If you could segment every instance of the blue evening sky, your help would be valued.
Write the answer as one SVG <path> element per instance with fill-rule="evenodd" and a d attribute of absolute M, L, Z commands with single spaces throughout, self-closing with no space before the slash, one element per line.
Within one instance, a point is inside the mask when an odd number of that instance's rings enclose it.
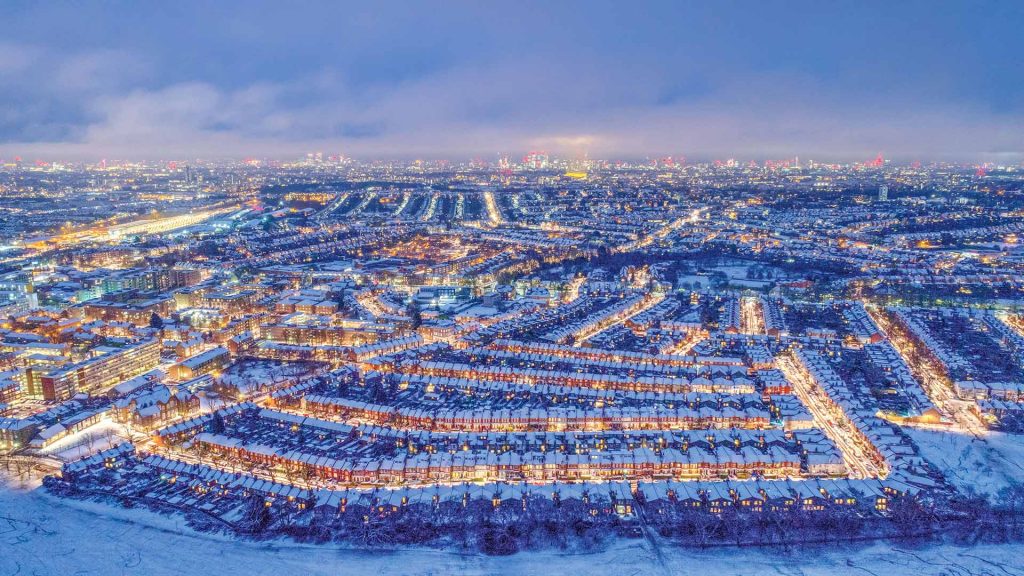
<path fill-rule="evenodd" d="M 365 158 L 463 158 L 539 150 L 559 154 L 625 158 L 684 154 L 689 157 L 864 159 L 880 152 L 897 159 L 941 159 L 1019 163 L 1024 157 L 1024 2 L 860 1 L 682 1 L 590 1 L 504 2 L 5 2 L 0 13 L 0 155 L 53 159 L 291 156 L 317 150 Z"/>

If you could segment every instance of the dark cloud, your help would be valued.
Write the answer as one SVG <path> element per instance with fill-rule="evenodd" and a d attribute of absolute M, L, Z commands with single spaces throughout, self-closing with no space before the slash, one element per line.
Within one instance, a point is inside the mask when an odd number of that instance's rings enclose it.
<path fill-rule="evenodd" d="M 557 153 L 625 157 L 684 153 L 691 157 L 802 155 L 845 160 L 884 152 L 890 157 L 1020 161 L 1024 145 L 1024 47 L 1012 40 L 1024 22 L 1024 3 L 1004 2 L 936 7 L 935 3 L 705 2 L 665 2 L 459 3 L 170 3 L 24 4 L 7 9 L 0 33 L 0 154 L 59 158 L 293 155 L 316 149 L 370 157 L 466 157 L 541 148 Z"/>

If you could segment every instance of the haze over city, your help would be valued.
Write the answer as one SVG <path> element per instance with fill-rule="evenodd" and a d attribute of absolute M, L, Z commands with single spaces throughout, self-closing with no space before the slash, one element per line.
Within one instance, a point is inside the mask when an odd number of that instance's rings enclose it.
<path fill-rule="evenodd" d="M 365 159 L 460 159 L 540 149 L 565 156 L 634 159 L 672 155 L 704 160 L 732 157 L 760 160 L 796 156 L 833 161 L 860 161 L 880 154 L 902 161 L 1018 162 L 1024 150 L 1024 49 L 1016 40 L 1024 10 L 1020 2 L 943 3 L 927 2 L 648 2 L 640 4 L 601 2 L 524 2 L 511 5 L 471 2 L 218 3 L 7 3 L 0 26 L 0 157 L 55 160 L 287 157 L 319 148 Z"/>

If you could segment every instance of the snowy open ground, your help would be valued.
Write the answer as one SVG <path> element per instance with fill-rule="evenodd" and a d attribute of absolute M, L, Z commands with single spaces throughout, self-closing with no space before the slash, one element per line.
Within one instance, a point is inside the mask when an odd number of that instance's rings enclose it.
<path fill-rule="evenodd" d="M 981 441 L 969 435 L 950 432 L 941 432 L 904 428 L 918 446 L 922 456 L 938 466 L 949 481 L 961 490 L 973 490 L 987 496 L 995 495 L 1000 489 L 1012 483 L 1024 484 L 1024 437 L 998 433 L 989 434 Z"/>
<path fill-rule="evenodd" d="M 164 575 L 245 574 L 249 576 L 330 575 L 347 574 L 398 576 L 418 576 L 454 574 L 523 576 L 547 574 L 630 576 L 703 573 L 720 576 L 768 574 L 799 575 L 873 574 L 889 576 L 899 574 L 1024 576 L 1024 545 L 991 545 L 963 548 L 946 545 L 914 547 L 886 543 L 801 547 L 794 551 L 745 549 L 687 550 L 663 546 L 657 555 L 644 540 L 627 540 L 599 553 L 568 555 L 556 552 L 524 553 L 509 557 L 492 557 L 417 549 L 393 551 L 361 551 L 328 546 L 255 543 L 196 533 L 183 526 L 183 520 L 140 510 L 126 510 L 99 504 L 57 499 L 37 489 L 20 489 L 0 486 L 0 575 Z"/>

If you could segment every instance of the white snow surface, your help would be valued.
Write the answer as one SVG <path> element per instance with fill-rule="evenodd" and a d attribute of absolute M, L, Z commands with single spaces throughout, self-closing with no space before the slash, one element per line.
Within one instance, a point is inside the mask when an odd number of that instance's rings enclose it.
<path fill-rule="evenodd" d="M 39 490 L 0 486 L 0 574 L 50 576 L 79 575 L 214 575 L 245 574 L 249 576 L 331 575 L 438 576 L 451 574 L 524 576 L 553 574 L 635 576 L 700 573 L 727 576 L 768 574 L 799 575 L 874 574 L 888 576 L 903 574 L 1024 576 L 1024 545 L 988 545 L 964 548 L 947 545 L 912 547 L 881 543 L 803 547 L 788 552 L 780 549 L 733 549 L 691 550 L 662 545 L 655 552 L 645 540 L 622 540 L 604 551 L 591 554 L 565 554 L 555 551 L 522 553 L 504 558 L 426 549 L 375 550 L 369 551 L 281 542 L 271 544 L 234 540 L 229 537 L 196 533 L 184 526 L 183 520 L 137 509 L 127 510 L 103 504 L 63 500 Z"/>
<path fill-rule="evenodd" d="M 993 496 L 1001 489 L 1012 483 L 1024 484 L 1024 437 L 999 433 L 990 433 L 980 440 L 966 434 L 915 429 L 903 428 L 919 447 L 922 456 L 936 465 L 953 485 L 962 490 L 968 491 L 973 490 L 982 495 Z"/>

